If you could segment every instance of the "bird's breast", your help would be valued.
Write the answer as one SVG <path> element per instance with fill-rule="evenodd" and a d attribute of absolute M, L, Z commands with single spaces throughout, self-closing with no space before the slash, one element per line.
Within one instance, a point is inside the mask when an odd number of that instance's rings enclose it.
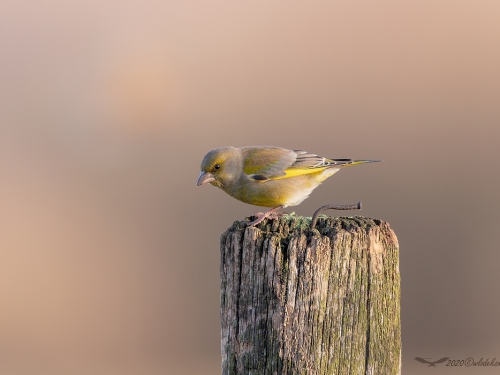
<path fill-rule="evenodd" d="M 321 182 L 325 178 L 317 178 L 320 176 L 307 175 L 284 179 L 274 180 L 256 181 L 252 179 L 248 179 L 241 180 L 235 185 L 223 189 L 226 193 L 239 200 L 252 205 L 267 207 L 275 207 L 280 205 L 287 206 L 294 206 L 299 204 L 306 199 Z"/>

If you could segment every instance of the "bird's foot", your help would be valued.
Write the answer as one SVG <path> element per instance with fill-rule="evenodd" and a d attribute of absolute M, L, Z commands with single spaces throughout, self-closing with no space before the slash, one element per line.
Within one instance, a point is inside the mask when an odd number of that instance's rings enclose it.
<path fill-rule="evenodd" d="M 269 219 L 276 219 L 281 217 L 287 213 L 284 212 L 272 212 L 265 216 Z M 259 212 L 255 212 L 253 216 L 259 217 L 266 214 L 267 213 Z"/>
<path fill-rule="evenodd" d="M 247 226 L 254 226 L 260 223 L 265 219 L 272 219 L 270 220 L 276 219 L 282 216 L 284 214 L 282 213 L 265 213 L 259 212 L 254 214 L 254 216 L 257 218 L 253 221 L 247 224 Z"/>
<path fill-rule="evenodd" d="M 275 210 L 282 208 L 282 206 L 278 206 L 278 207 L 273 208 L 264 213 L 260 212 L 254 214 L 257 218 L 253 221 L 247 224 L 247 226 L 254 226 L 258 224 L 264 220 L 265 218 L 272 219 L 276 219 L 282 216 L 284 213 L 279 212 L 275 212 Z"/>

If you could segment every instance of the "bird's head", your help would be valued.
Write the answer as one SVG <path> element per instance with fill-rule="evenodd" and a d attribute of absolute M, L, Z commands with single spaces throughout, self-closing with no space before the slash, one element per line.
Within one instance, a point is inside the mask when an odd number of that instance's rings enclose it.
<path fill-rule="evenodd" d="M 198 186 L 208 183 L 220 188 L 228 187 L 235 183 L 240 177 L 242 170 L 242 157 L 241 152 L 239 149 L 232 147 L 225 147 L 209 151 L 203 159 L 201 165 L 201 171 L 197 183 Z"/>

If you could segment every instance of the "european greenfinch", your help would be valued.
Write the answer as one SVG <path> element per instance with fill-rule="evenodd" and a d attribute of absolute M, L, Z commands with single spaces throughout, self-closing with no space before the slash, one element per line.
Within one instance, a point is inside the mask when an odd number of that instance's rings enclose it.
<path fill-rule="evenodd" d="M 201 172 L 197 182 L 198 186 L 209 183 L 213 186 L 218 187 L 231 196 L 246 203 L 258 206 L 272 207 L 269 211 L 257 215 L 257 219 L 247 225 L 251 226 L 259 223 L 265 218 L 273 215 L 275 211 L 281 208 L 298 205 L 307 198 L 315 188 L 319 186 L 322 182 L 342 168 L 360 164 L 381 161 L 375 160 L 330 159 L 303 151 L 269 146 L 258 146 L 241 148 L 229 147 L 218 148 L 207 153 L 201 162 Z"/>

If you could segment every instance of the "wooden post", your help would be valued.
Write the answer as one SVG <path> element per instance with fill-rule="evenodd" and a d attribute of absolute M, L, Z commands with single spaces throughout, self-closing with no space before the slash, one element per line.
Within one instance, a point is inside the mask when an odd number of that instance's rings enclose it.
<path fill-rule="evenodd" d="M 284 215 L 277 220 L 266 220 L 255 228 L 245 226 L 245 222 L 237 222 L 221 235 L 221 325 L 222 375 L 268 375 L 385 374 L 401 374 L 400 289 L 398 242 L 388 223 L 364 217 L 331 217 L 321 216 L 314 230 L 310 229 L 311 218 Z"/>

